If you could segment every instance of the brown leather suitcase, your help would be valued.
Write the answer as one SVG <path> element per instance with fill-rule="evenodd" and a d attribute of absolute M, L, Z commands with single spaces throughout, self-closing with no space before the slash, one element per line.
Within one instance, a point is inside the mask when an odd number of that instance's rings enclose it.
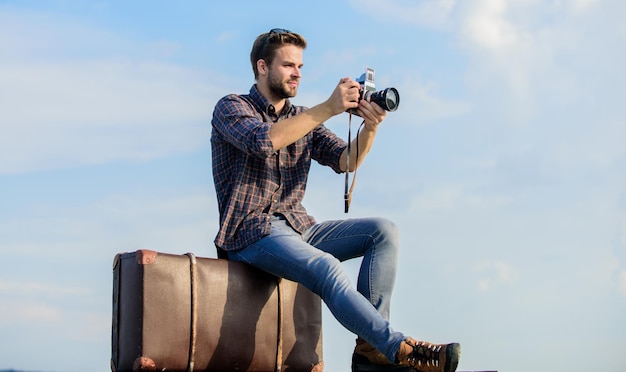
<path fill-rule="evenodd" d="M 111 366 L 113 372 L 141 371 L 323 371 L 321 299 L 297 283 L 277 278 L 241 263 L 211 258 L 197 258 L 193 254 L 177 255 L 141 250 L 136 252 L 118 254 L 114 259 L 113 278 L 112 359 Z"/>

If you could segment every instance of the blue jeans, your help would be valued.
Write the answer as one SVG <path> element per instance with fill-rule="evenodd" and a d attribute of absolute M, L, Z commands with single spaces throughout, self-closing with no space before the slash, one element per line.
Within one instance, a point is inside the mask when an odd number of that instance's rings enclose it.
<path fill-rule="evenodd" d="M 388 321 L 389 315 L 390 299 L 395 280 L 398 249 L 398 235 L 396 227 L 391 221 L 380 218 L 351 219 L 325 222 L 316 225 L 301 235 L 291 228 L 283 216 L 273 216 L 271 234 L 241 250 L 228 252 L 228 259 L 244 262 L 277 276 L 301 283 L 307 288 L 320 296 L 336 319 L 347 329 L 374 346 L 393 362 L 401 342 L 405 339 L 403 334 L 392 329 Z M 363 257 L 356 289 L 352 285 L 340 262 L 357 257 Z"/>

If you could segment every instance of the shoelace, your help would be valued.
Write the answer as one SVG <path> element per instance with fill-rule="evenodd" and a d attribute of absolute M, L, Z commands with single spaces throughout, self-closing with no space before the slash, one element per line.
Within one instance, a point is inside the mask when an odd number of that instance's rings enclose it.
<path fill-rule="evenodd" d="M 439 355 L 443 345 L 436 345 L 419 341 L 414 345 L 408 344 L 414 348 L 411 353 L 407 356 L 407 360 L 412 367 L 439 367 Z"/>

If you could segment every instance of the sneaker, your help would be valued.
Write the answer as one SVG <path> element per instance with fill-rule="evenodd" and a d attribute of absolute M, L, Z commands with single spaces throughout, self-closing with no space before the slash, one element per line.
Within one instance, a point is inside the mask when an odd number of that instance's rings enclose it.
<path fill-rule="evenodd" d="M 396 357 L 397 364 L 405 366 L 409 366 L 420 372 L 455 372 L 460 358 L 461 347 L 459 343 L 443 344 L 432 344 L 428 342 L 421 341 L 417 341 L 408 337 L 401 345 Z"/>
<path fill-rule="evenodd" d="M 374 347 L 362 339 L 357 337 L 355 348 L 352 357 L 352 372 L 412 372 L 415 370 L 409 367 L 396 365 L 391 362 L 388 358 Z"/>

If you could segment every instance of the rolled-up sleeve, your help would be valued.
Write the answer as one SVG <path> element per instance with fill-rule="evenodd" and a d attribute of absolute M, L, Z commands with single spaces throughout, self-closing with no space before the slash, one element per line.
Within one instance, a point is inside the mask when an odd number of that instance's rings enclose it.
<path fill-rule="evenodd" d="M 314 131 L 313 136 L 313 145 L 312 158 L 318 162 L 319 164 L 331 167 L 336 173 L 343 173 L 340 166 L 340 159 L 342 154 L 347 147 L 347 142 L 323 125 L 319 125 Z"/>
<path fill-rule="evenodd" d="M 214 111 L 212 124 L 214 129 L 226 141 L 248 155 L 260 158 L 266 158 L 274 154 L 273 144 L 270 138 L 269 133 L 271 123 L 264 122 L 263 117 L 251 106 L 252 104 L 239 96 L 235 95 L 229 95 L 224 97 L 217 103 Z"/>

